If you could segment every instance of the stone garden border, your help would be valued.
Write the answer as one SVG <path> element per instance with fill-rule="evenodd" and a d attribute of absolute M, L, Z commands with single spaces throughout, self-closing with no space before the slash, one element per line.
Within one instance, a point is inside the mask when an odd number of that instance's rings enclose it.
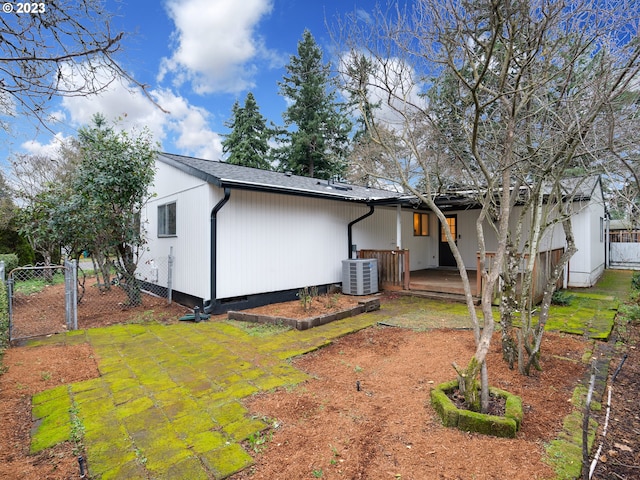
<path fill-rule="evenodd" d="M 233 320 L 289 326 L 298 330 L 304 330 L 329 323 L 338 320 L 358 315 L 362 313 L 374 311 L 380 309 L 380 302 L 379 298 L 366 298 L 358 302 L 358 305 L 350 309 L 340 311 L 324 315 L 302 319 L 296 319 L 277 316 L 272 316 L 236 311 L 229 311 L 227 315 L 229 319 Z"/>
<path fill-rule="evenodd" d="M 470 431 L 500 437 L 514 438 L 519 429 L 523 418 L 522 403 L 521 398 L 506 391 L 492 387 L 490 387 L 490 394 L 506 398 L 505 417 L 483 414 L 457 408 L 447 394 L 459 387 L 456 379 L 441 384 L 431 390 L 431 402 L 445 426 L 457 428 L 464 431 Z"/>

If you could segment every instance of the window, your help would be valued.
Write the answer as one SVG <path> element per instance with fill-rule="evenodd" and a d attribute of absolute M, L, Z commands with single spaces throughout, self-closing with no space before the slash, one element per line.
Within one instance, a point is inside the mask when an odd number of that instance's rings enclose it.
<path fill-rule="evenodd" d="M 414 236 L 429 236 L 429 218 L 428 214 L 424 213 L 413 213 L 413 224 Z"/>
<path fill-rule="evenodd" d="M 158 237 L 171 236 L 176 236 L 176 202 L 158 206 Z"/>
<path fill-rule="evenodd" d="M 448 225 L 452 236 L 455 241 L 457 238 L 457 216 L 446 216 L 446 222 Z M 445 243 L 448 242 L 446 235 L 446 231 L 444 225 L 441 225 L 441 243 Z"/>

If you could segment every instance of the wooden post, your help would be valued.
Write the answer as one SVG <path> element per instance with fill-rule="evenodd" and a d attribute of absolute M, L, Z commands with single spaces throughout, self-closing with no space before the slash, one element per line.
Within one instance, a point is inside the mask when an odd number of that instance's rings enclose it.
<path fill-rule="evenodd" d="M 408 249 L 407 249 L 405 250 L 404 251 L 404 281 L 403 286 L 404 290 L 409 290 L 410 288 L 410 259 L 409 254 L 410 254 Z"/>

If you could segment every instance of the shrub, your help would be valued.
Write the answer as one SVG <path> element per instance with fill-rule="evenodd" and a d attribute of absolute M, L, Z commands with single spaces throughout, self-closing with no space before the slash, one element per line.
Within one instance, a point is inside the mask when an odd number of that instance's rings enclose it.
<path fill-rule="evenodd" d="M 640 290 L 640 272 L 637 271 L 633 273 L 632 280 L 631 279 L 632 288 L 635 290 Z"/>
<path fill-rule="evenodd" d="M 552 304 L 562 306 L 566 306 L 570 305 L 572 300 L 573 300 L 574 296 L 565 290 L 555 290 L 552 296 Z"/>
<path fill-rule="evenodd" d="M 0 261 L 4 261 L 5 267 L 5 275 L 7 275 L 10 271 L 19 266 L 19 260 L 17 254 L 0 254 Z"/>

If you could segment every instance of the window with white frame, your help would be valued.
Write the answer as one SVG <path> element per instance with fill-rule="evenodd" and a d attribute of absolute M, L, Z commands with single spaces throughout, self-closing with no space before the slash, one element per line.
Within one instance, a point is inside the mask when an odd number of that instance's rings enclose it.
<path fill-rule="evenodd" d="M 158 206 L 158 237 L 176 236 L 176 202 L 170 203 Z"/>

